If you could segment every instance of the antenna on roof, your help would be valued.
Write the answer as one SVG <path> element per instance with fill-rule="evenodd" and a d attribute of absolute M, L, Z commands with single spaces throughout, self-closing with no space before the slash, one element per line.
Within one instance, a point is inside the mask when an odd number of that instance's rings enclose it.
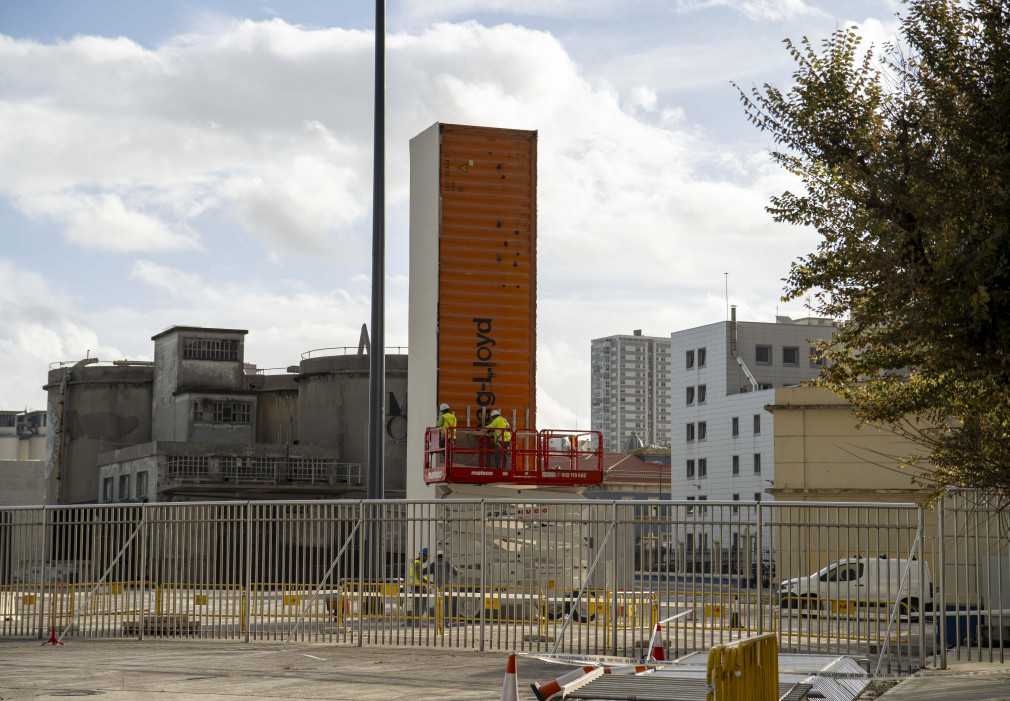
<path fill-rule="evenodd" d="M 728 279 L 729 273 L 725 271 L 724 275 L 725 279 L 725 287 L 726 309 L 726 320 L 729 321 L 730 316 L 729 309 L 728 286 Z"/>

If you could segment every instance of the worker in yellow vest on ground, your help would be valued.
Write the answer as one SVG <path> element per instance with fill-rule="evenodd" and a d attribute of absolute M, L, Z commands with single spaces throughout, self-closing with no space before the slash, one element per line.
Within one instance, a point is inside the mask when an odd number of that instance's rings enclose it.
<path fill-rule="evenodd" d="M 412 611 L 415 623 L 422 616 L 426 615 L 428 579 L 425 571 L 427 566 L 428 558 L 428 548 L 424 547 L 409 568 L 406 583 L 412 595 L 413 602 Z"/>

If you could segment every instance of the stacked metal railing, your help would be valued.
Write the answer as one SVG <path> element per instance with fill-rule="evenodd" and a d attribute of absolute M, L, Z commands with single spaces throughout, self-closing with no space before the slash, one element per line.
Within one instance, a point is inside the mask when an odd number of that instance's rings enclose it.
<path fill-rule="evenodd" d="M 910 504 L 749 503 L 586 500 L 518 503 L 499 500 L 413 501 L 209 502 L 0 509 L 0 637 L 127 638 L 166 637 L 449 646 L 467 648 L 642 656 L 656 622 L 686 611 L 663 632 L 671 656 L 774 631 L 782 651 L 844 654 L 872 660 L 870 673 L 903 673 L 931 663 L 942 667 L 945 655 L 987 655 L 1000 660 L 1010 617 L 1007 537 L 998 512 L 962 494 L 950 494 L 936 517 Z M 382 537 L 384 562 L 367 563 L 362 538 L 372 532 Z M 858 588 L 833 573 L 878 559 Z M 432 567 L 442 549 L 454 574 L 439 576 Z M 410 578 L 416 560 L 423 567 L 423 583 Z"/>

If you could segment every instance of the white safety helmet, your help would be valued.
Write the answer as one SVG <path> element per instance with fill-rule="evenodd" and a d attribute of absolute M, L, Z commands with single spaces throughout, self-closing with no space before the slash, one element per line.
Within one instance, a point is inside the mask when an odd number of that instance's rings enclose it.
<path fill-rule="evenodd" d="M 500 412 L 498 409 L 494 409 L 491 413 L 491 417 L 500 416 Z"/>
<path fill-rule="evenodd" d="M 439 408 L 439 410 L 444 412 L 445 411 L 449 410 L 450 406 L 446 403 L 442 403 Z"/>

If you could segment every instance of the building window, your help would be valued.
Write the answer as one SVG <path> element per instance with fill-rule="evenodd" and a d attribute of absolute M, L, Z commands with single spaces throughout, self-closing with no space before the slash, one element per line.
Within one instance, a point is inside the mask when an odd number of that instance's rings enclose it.
<path fill-rule="evenodd" d="M 732 499 L 735 503 L 736 502 L 740 501 L 740 495 L 738 494 L 734 494 L 732 495 Z M 739 509 L 739 506 L 733 504 L 732 509 L 732 513 L 738 513 Z M 733 534 L 736 535 L 738 534 Z"/>
<path fill-rule="evenodd" d="M 754 493 L 754 501 L 757 502 L 761 502 L 761 496 L 762 496 L 760 492 L 756 492 L 758 493 Z"/>
<path fill-rule="evenodd" d="M 823 367 L 826 363 L 823 353 L 819 352 L 817 348 L 812 345 L 809 350 L 810 367 Z"/>
<path fill-rule="evenodd" d="M 755 414 L 753 417 L 753 431 L 755 435 L 759 435 L 761 432 L 761 418 L 760 414 Z"/>
<path fill-rule="evenodd" d="M 200 401 L 197 401 L 193 403 L 192 421 L 199 422 L 203 420 L 203 414 Z"/>
<path fill-rule="evenodd" d="M 739 455 L 733 455 L 732 458 L 732 475 L 738 475 L 740 471 L 740 462 Z"/>
<path fill-rule="evenodd" d="M 699 385 L 697 390 L 698 398 L 698 403 L 700 404 L 706 402 L 707 392 L 707 385 Z"/>
<path fill-rule="evenodd" d="M 756 364 L 763 365 L 772 365 L 772 347 L 769 345 L 757 345 L 755 351 L 755 356 Z"/>
<path fill-rule="evenodd" d="M 694 351 L 689 349 L 686 353 L 686 368 L 689 369 L 694 367 Z"/>
<path fill-rule="evenodd" d="M 698 440 L 705 440 L 707 436 L 707 422 L 698 422 L 697 433 Z"/>
<path fill-rule="evenodd" d="M 130 474 L 119 475 L 119 501 L 127 501 L 131 498 L 130 489 Z"/>
<path fill-rule="evenodd" d="M 695 389 L 692 385 L 692 387 L 687 387 L 686 392 L 686 404 L 689 405 L 693 404 L 695 397 Z"/>
<path fill-rule="evenodd" d="M 686 479 L 693 479 L 695 476 L 695 460 L 686 460 Z"/>
<path fill-rule="evenodd" d="M 148 475 L 147 471 L 141 471 L 137 473 L 136 480 L 136 498 L 142 500 L 148 497 L 147 490 L 148 489 L 147 480 Z"/>
<path fill-rule="evenodd" d="M 700 348 L 697 352 L 698 367 L 704 367 L 706 364 L 707 348 Z"/>
<path fill-rule="evenodd" d="M 204 339 L 188 338 L 183 340 L 183 359 L 191 360 L 237 361 L 239 357 L 239 342 L 236 340 Z"/>
<path fill-rule="evenodd" d="M 214 402 L 214 421 L 221 423 L 249 423 L 251 414 L 249 402 Z"/>
<path fill-rule="evenodd" d="M 735 437 L 739 436 L 739 417 L 733 417 L 731 424 L 731 436 Z"/>
<path fill-rule="evenodd" d="M 687 423 L 686 426 L 686 440 L 690 442 L 695 439 L 695 427 L 693 423 Z"/>
<path fill-rule="evenodd" d="M 790 366 L 799 366 L 799 347 L 783 347 L 783 364 Z"/>
<path fill-rule="evenodd" d="M 688 505 L 686 509 L 686 514 L 694 514 L 694 505 Z M 689 543 L 688 548 L 690 550 L 692 546 L 690 544 L 692 540 L 693 536 L 692 534 L 687 534 Z M 687 499 L 690 502 L 696 501 L 694 496 L 688 496 Z"/>
<path fill-rule="evenodd" d="M 707 506 L 703 505 L 699 505 L 699 511 L 704 514 L 707 510 Z M 707 501 L 707 495 L 700 495 L 702 496 L 698 496 L 698 501 Z"/>
<path fill-rule="evenodd" d="M 707 458 L 703 458 L 698 460 L 698 474 L 699 478 L 707 478 Z"/>
<path fill-rule="evenodd" d="M 754 454 L 754 469 L 753 467 L 754 474 L 761 474 L 761 454 L 757 453 L 759 454 Z"/>
<path fill-rule="evenodd" d="M 114 500 L 114 495 L 113 491 L 114 487 L 113 478 L 110 477 L 103 480 L 103 502 L 108 503 L 112 503 Z"/>

